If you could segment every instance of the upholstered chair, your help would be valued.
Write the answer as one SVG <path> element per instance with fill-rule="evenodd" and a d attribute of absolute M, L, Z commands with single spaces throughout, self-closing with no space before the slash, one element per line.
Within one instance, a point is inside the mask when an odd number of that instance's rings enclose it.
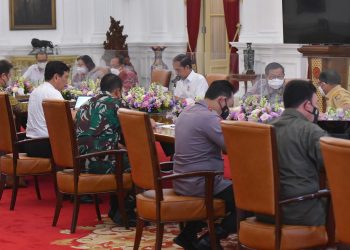
<path fill-rule="evenodd" d="M 215 175 L 223 173 L 218 173 L 207 171 L 194 172 L 182 174 L 173 174 L 161 177 L 160 166 L 157 156 L 154 136 L 149 118 L 146 113 L 124 109 L 119 109 L 118 114 L 126 144 L 131 167 L 132 180 L 140 192 L 136 196 L 137 218 L 137 224 L 134 249 L 138 249 L 139 247 L 145 220 L 156 223 L 156 244 L 155 249 L 161 249 L 164 227 L 164 223 L 173 222 L 182 222 L 202 220 L 207 220 L 209 229 L 212 249 L 215 249 L 216 239 L 214 227 L 214 218 L 223 217 L 225 214 L 225 204 L 223 200 L 213 198 L 213 183 Z M 162 183 L 166 180 L 172 180 L 178 178 L 194 177 L 192 176 L 201 176 L 205 177 L 206 183 L 206 198 L 177 195 L 173 189 L 162 189 Z"/>
<path fill-rule="evenodd" d="M 229 79 L 228 75 L 224 74 L 214 73 L 210 73 L 212 74 L 207 74 L 205 77 L 209 86 L 215 81 L 218 80 L 227 80 Z"/>
<path fill-rule="evenodd" d="M 97 194 L 106 193 L 113 193 L 117 194 L 119 208 L 123 217 L 123 222 L 128 229 L 128 223 L 124 203 L 124 199 L 128 190 L 132 188 L 132 184 L 130 174 L 122 174 L 122 155 L 126 150 L 113 150 L 103 151 L 81 155 L 79 154 L 78 150 L 75 130 L 68 101 L 56 100 L 44 100 L 43 105 L 44 113 L 48 129 L 53 158 L 53 168 L 55 173 L 56 187 L 56 196 L 57 194 L 55 214 L 53 221 L 53 227 L 57 224 L 58 219 L 62 205 L 63 194 L 73 195 L 74 199 L 74 204 L 71 228 L 71 233 L 75 232 L 80 204 L 79 196 L 89 194 L 94 195 L 96 213 L 99 220 L 101 220 L 101 217 L 99 208 Z M 115 173 L 107 174 L 90 174 L 82 171 L 84 167 L 81 161 L 96 156 L 112 155 L 116 155 L 117 159 Z"/>
<path fill-rule="evenodd" d="M 0 185 L 0 200 L 2 196 L 6 178 L 6 176 L 13 177 L 12 195 L 10 207 L 10 210 L 14 210 L 16 201 L 19 181 L 19 176 L 33 176 L 34 180 L 37 197 L 40 201 L 41 198 L 38 180 L 38 176 L 43 175 L 48 175 L 52 174 L 51 164 L 50 159 L 34 157 L 29 157 L 23 153 L 19 153 L 19 147 L 22 145 L 43 140 L 48 140 L 48 138 L 41 138 L 20 140 L 18 137 L 24 133 L 16 133 L 13 114 L 8 95 L 4 93 L 0 93 L 0 151 L 2 156 L 0 158 L 0 170 L 1 174 Z"/>
<path fill-rule="evenodd" d="M 222 127 L 230 165 L 232 177 L 235 202 L 237 209 L 239 249 L 244 248 L 264 250 L 273 249 L 301 249 L 325 246 L 328 242 L 328 238 L 327 231 L 325 226 L 306 226 L 286 225 L 282 224 L 282 206 L 294 202 L 300 202 L 329 195 L 328 190 L 320 190 L 319 192 L 285 200 L 280 200 L 279 195 L 279 169 L 274 126 L 269 125 L 249 122 L 222 121 Z M 269 224 L 258 221 L 255 217 L 245 218 L 242 215 L 242 211 L 247 211 L 274 217 L 275 224 Z"/>
<path fill-rule="evenodd" d="M 323 154 L 326 173 L 331 194 L 331 198 L 334 212 L 335 222 L 335 231 L 336 233 L 335 238 L 338 243 L 350 246 L 350 213 L 349 215 L 350 207 L 350 169 L 349 165 L 350 161 L 350 140 L 339 139 L 328 137 L 324 137 L 320 139 L 322 154 Z"/>
<path fill-rule="evenodd" d="M 172 72 L 168 70 L 153 70 L 151 73 L 151 83 L 155 82 L 159 83 L 164 87 L 169 88 L 169 86 L 171 75 Z"/>

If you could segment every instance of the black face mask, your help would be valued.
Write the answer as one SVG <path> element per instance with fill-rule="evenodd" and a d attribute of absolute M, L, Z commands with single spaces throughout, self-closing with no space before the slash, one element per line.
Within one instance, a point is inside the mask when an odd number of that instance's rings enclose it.
<path fill-rule="evenodd" d="M 313 108 L 312 112 L 306 110 L 306 111 L 314 116 L 313 123 L 317 123 L 318 122 L 319 112 L 318 108 L 315 107 L 311 104 L 313 106 Z M 311 101 L 309 102 L 311 103 Z"/>
<path fill-rule="evenodd" d="M 220 114 L 222 115 L 220 115 L 223 120 L 227 120 L 226 119 L 229 115 L 229 108 L 228 108 L 226 100 L 225 101 L 225 106 L 221 108 L 222 113 Z"/>

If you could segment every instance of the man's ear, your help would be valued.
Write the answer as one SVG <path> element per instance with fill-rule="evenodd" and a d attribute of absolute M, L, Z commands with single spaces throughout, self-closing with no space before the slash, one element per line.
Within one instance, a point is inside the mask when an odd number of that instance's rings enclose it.
<path fill-rule="evenodd" d="M 121 89 L 117 88 L 113 91 L 113 95 L 118 98 L 121 98 Z"/>

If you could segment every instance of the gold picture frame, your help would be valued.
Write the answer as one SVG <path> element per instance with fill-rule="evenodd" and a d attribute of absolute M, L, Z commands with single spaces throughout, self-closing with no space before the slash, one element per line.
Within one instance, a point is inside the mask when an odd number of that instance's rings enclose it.
<path fill-rule="evenodd" d="M 56 0 L 9 0 L 10 12 L 10 30 L 35 30 L 52 29 L 56 29 Z"/>

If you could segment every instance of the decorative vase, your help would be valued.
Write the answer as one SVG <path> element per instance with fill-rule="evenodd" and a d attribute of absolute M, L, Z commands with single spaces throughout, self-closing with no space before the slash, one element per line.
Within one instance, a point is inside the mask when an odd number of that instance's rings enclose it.
<path fill-rule="evenodd" d="M 155 57 L 153 64 L 151 66 L 151 71 L 155 70 L 159 70 L 168 69 L 168 66 L 163 62 L 162 57 L 162 53 L 165 49 L 167 47 L 163 46 L 151 46 L 152 50 L 154 51 Z"/>
<path fill-rule="evenodd" d="M 243 50 L 244 60 L 244 65 L 245 73 L 248 74 L 254 74 L 254 51 L 251 47 L 252 43 L 247 43 L 247 49 Z"/>

